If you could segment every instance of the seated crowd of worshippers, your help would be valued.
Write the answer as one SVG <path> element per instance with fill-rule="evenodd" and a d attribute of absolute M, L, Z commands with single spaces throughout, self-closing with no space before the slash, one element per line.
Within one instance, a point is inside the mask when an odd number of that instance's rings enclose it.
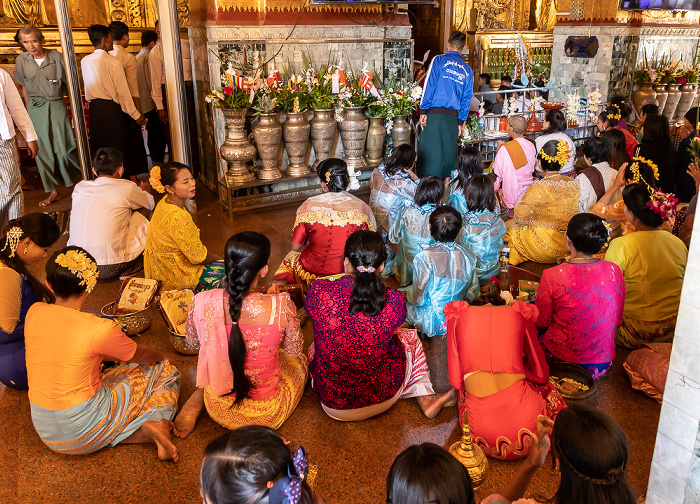
<path fill-rule="evenodd" d="M 684 209 L 685 222 L 677 223 L 677 197 L 658 188 L 663 180 L 684 181 L 676 174 L 666 175 L 653 159 L 615 157 L 628 136 L 611 137 L 620 110 L 612 105 L 600 117 L 601 136 L 588 139 L 577 164 L 569 140 L 562 138 L 560 110 L 547 112 L 546 134 L 555 135 L 539 147 L 523 137 L 526 122 L 520 115 L 509 118 L 510 141 L 500 145 L 489 175 L 476 148 L 462 147 L 450 178 L 417 177 L 413 148 L 402 144 L 371 176 L 369 205 L 347 191 L 350 181 L 346 162 L 332 157 L 317 164 L 322 194 L 308 198 L 297 210 L 290 249 L 266 290 L 260 284 L 268 274 L 271 240 L 256 231 L 239 232 L 226 241 L 221 260 L 206 247 L 184 202 L 195 195 L 195 179 L 187 166 L 172 161 L 151 169 L 149 188 L 163 195 L 157 205 L 148 190 L 125 178 L 121 152 L 100 148 L 93 159 L 94 180 L 80 181 L 74 189 L 68 246 L 48 257 L 45 286 L 28 269 L 43 260 L 61 235 L 57 225 L 47 214 L 31 213 L 10 222 L 0 241 L 0 382 L 28 393 L 33 423 L 42 441 L 55 452 L 78 455 L 121 443 L 155 443 L 161 460 L 179 459 L 173 437 L 186 438 L 204 410 L 216 422 L 232 431 L 207 446 L 200 479 L 204 501 L 217 504 L 234 487 L 242 502 L 290 502 L 318 502 L 304 477 L 308 468 L 303 448 L 294 453 L 276 431 L 298 406 L 308 379 L 325 413 L 339 421 L 361 421 L 389 410 L 398 400 L 414 397 L 425 416 L 432 419 L 444 408 L 458 406 L 460 425 L 468 418 L 474 440 L 490 458 L 526 460 L 502 493 L 483 502 L 507 503 L 519 499 L 550 448 L 563 480 L 554 501 L 570 503 L 570 495 L 602 487 L 602 502 L 635 502 L 625 470 L 629 451 L 624 433 L 608 415 L 585 406 L 569 405 L 550 381 L 549 362 L 565 361 L 582 365 L 597 379 L 612 366 L 616 344 L 666 355 L 673 339 L 690 237 L 680 240 L 695 207 Z M 133 342 L 113 321 L 80 311 L 99 279 L 129 276 L 142 270 L 144 277 L 161 281 L 163 290 L 191 289 L 196 293 L 190 305 L 185 329 L 187 340 L 200 346 L 195 390 L 178 412 L 181 375 L 162 351 Z M 387 480 L 387 502 L 474 502 L 469 473 L 439 446 L 425 444 L 410 447 L 396 458 Z M 510 264 L 532 261 L 556 265 L 544 270 L 535 303 L 509 299 L 495 282 L 503 240 L 510 242 Z M 446 335 L 450 391 L 435 393 L 421 339 Z M 297 284 L 305 294 L 304 309 L 313 326 L 313 342 L 305 354 L 297 308 L 283 284 Z M 634 387 L 659 390 L 659 384 L 633 368 L 625 364 Z M 686 168 L 695 185 L 685 193 L 698 193 L 700 169 L 689 161 Z M 124 362 L 101 372 L 105 355 Z M 266 475 L 245 470 L 266 460 Z M 647 115 L 643 136 L 654 125 L 654 114 Z M 436 477 L 416 477 L 416 467 Z M 597 464 L 586 463 L 595 448 Z M 399 289 L 385 285 L 393 278 Z"/>

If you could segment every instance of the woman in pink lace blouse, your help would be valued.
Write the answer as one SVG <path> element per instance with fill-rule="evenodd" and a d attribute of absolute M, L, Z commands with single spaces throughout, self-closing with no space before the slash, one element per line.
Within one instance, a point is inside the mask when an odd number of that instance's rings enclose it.
<path fill-rule="evenodd" d="M 184 438 L 193 428 L 204 405 L 213 420 L 230 430 L 246 425 L 262 425 L 277 429 L 292 414 L 304 391 L 308 370 L 308 361 L 302 352 L 303 340 L 295 306 L 287 293 L 268 295 L 250 292 L 267 273 L 271 242 L 263 235 L 249 231 L 236 234 L 229 239 L 225 248 L 225 288 L 207 291 L 196 295 L 190 307 L 186 329 L 188 342 L 200 342 L 197 372 L 196 390 L 175 419 L 175 434 Z"/>
<path fill-rule="evenodd" d="M 397 290 L 385 288 L 380 278 L 386 258 L 386 251 L 380 235 L 374 231 L 355 231 L 346 241 L 344 253 L 345 275 L 317 280 L 312 284 L 305 301 L 305 308 L 314 325 L 314 343 L 309 351 L 312 381 L 312 386 L 326 413 L 334 419 L 344 421 L 362 420 L 386 411 L 400 398 L 415 397 L 428 418 L 436 416 L 442 407 L 456 404 L 456 395 L 453 390 L 438 396 L 433 391 L 423 349 L 415 331 L 399 329 L 404 324 L 406 310 L 403 296 Z"/>
<path fill-rule="evenodd" d="M 537 326 L 548 328 L 540 339 L 546 349 L 557 359 L 578 364 L 588 369 L 595 378 L 602 376 L 609 368 L 615 355 L 615 329 L 622 323 L 625 295 L 625 284 L 621 269 L 614 263 L 593 258 L 605 244 L 609 236 L 608 230 L 600 217 L 589 213 L 576 214 L 570 219 L 565 237 L 566 247 L 570 254 L 569 262 L 544 270 L 537 295 L 536 305 L 540 312 L 537 321 Z"/>

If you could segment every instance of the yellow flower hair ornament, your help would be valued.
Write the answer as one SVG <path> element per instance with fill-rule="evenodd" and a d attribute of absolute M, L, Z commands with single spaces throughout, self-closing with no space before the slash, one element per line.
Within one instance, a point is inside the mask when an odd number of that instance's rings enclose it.
<path fill-rule="evenodd" d="M 653 173 L 654 180 L 659 180 L 659 175 L 658 166 L 651 161 L 643 157 L 634 157 L 632 165 L 631 164 L 630 169 L 633 175 L 633 182 L 638 183 L 643 182 L 647 187 L 652 194 L 653 188 L 642 176 L 640 172 L 640 163 L 644 164 L 650 167 Z"/>
<path fill-rule="evenodd" d="M 13 226 L 7 233 L 5 237 L 5 245 L 1 251 L 5 251 L 9 246 L 9 258 L 13 258 L 15 256 L 18 245 L 21 238 L 23 234 L 21 227 L 17 226 Z"/>
<path fill-rule="evenodd" d="M 331 176 L 330 172 L 326 172 L 325 176 L 326 182 L 326 183 L 330 182 Z"/>
<path fill-rule="evenodd" d="M 158 166 L 154 166 L 150 171 L 149 183 L 153 189 L 160 193 L 165 193 L 165 188 L 161 181 L 161 168 Z"/>
<path fill-rule="evenodd" d="M 89 259 L 84 252 L 75 250 L 71 250 L 58 255 L 55 261 L 58 265 L 67 269 L 81 280 L 80 285 L 86 286 L 86 292 L 91 293 L 97 283 L 98 275 L 97 266 L 95 262 Z"/>
<path fill-rule="evenodd" d="M 559 139 L 557 143 L 557 152 L 556 156 L 551 156 L 546 153 L 542 148 L 539 154 L 542 159 L 550 163 L 558 163 L 561 167 L 565 166 L 571 157 L 570 149 L 567 143 L 563 140 Z"/>

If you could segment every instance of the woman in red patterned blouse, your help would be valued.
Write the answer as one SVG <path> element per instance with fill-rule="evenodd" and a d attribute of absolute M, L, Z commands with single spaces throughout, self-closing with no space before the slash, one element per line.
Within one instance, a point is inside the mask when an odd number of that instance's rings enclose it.
<path fill-rule="evenodd" d="M 318 277 L 343 273 L 343 250 L 345 241 L 354 231 L 362 229 L 375 231 L 376 227 L 375 219 L 368 205 L 346 191 L 350 181 L 346 163 L 341 159 L 329 158 L 318 164 L 317 171 L 324 193 L 307 199 L 298 209 L 292 237 L 292 249 L 287 255 L 274 275 L 275 283 L 297 283 L 306 288 Z"/>
<path fill-rule="evenodd" d="M 305 302 L 305 308 L 314 325 L 314 343 L 308 352 L 311 365 L 312 386 L 326 413 L 333 418 L 342 421 L 362 420 L 386 411 L 400 398 L 416 397 L 424 413 L 431 419 L 445 406 L 456 405 L 456 394 L 454 390 L 438 396 L 433 390 L 423 348 L 415 330 L 402 329 L 406 314 L 404 298 L 398 291 L 385 287 L 379 276 L 383 269 L 387 254 L 379 233 L 361 230 L 354 233 L 346 240 L 344 252 L 344 267 L 346 274 L 334 278 L 316 280 L 311 286 Z"/>

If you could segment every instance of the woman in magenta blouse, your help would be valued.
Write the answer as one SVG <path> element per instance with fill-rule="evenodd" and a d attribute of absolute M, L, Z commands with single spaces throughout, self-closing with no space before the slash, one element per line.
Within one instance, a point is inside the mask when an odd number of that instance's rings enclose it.
<path fill-rule="evenodd" d="M 305 309 L 314 326 L 314 343 L 309 350 L 310 369 L 313 389 L 325 412 L 334 419 L 344 421 L 362 420 L 386 411 L 400 398 L 416 397 L 424 413 L 430 418 L 436 416 L 442 407 L 456 405 L 456 392 L 452 390 L 437 396 L 433 390 L 423 348 L 415 330 L 401 329 L 406 315 L 404 298 L 397 290 L 385 288 L 380 277 L 386 258 L 386 250 L 380 235 L 374 231 L 355 231 L 346 241 L 344 253 L 345 275 L 318 279 L 311 285 L 305 301 Z"/>
<path fill-rule="evenodd" d="M 625 285 L 621 270 L 616 264 L 594 258 L 593 254 L 598 253 L 608 240 L 608 229 L 599 217 L 587 212 L 573 216 L 569 222 L 565 242 L 570 255 L 569 262 L 544 270 L 537 295 L 536 305 L 540 312 L 537 321 L 538 326 L 547 328 L 541 338 L 543 345 L 556 359 L 581 365 L 589 370 L 594 378 L 601 376 L 608 370 L 615 355 L 615 330 L 622 322 L 625 294 Z"/>

